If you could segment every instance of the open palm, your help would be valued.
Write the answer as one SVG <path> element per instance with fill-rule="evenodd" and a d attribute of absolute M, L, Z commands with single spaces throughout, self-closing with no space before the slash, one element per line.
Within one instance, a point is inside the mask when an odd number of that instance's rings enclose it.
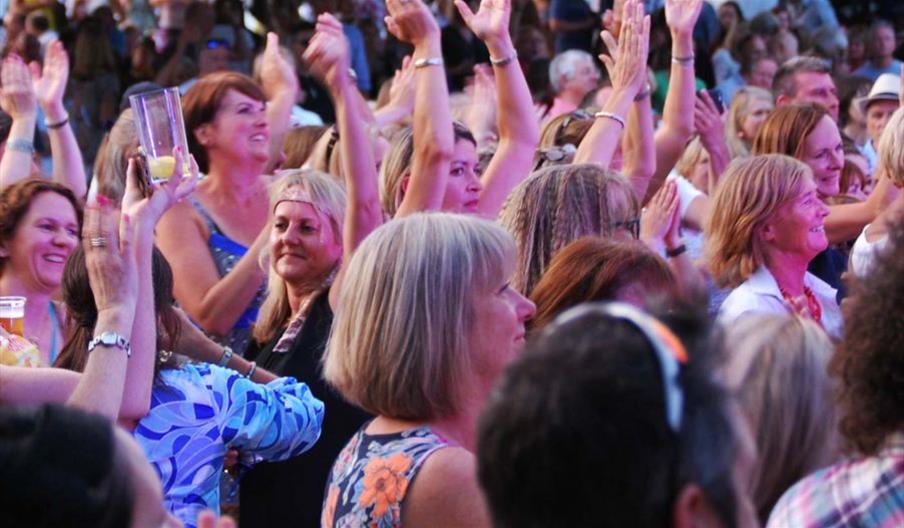
<path fill-rule="evenodd" d="M 665 10 L 666 20 L 668 25 L 672 31 L 681 34 L 691 34 L 701 11 L 703 0 L 666 0 Z"/>
<path fill-rule="evenodd" d="M 456 0 L 455 4 L 466 24 L 477 37 L 484 41 L 490 38 L 500 37 L 507 34 L 511 10 L 511 0 L 481 0 L 477 13 L 475 14 L 463 0 Z"/>
<path fill-rule="evenodd" d="M 68 78 L 69 68 L 69 61 L 68 56 L 61 42 L 57 40 L 48 45 L 43 68 L 36 62 L 32 62 L 29 66 L 31 70 L 32 84 L 38 103 L 43 107 L 56 103 L 62 102 Z"/>

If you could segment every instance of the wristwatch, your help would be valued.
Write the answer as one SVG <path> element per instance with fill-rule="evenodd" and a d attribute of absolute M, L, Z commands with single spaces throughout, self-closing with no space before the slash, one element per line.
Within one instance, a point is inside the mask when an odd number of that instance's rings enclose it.
<path fill-rule="evenodd" d="M 90 341 L 87 346 L 87 349 L 90 354 L 97 346 L 115 347 L 121 349 L 126 353 L 127 357 L 131 357 L 131 345 L 124 337 L 115 332 L 109 331 L 105 331 Z"/>

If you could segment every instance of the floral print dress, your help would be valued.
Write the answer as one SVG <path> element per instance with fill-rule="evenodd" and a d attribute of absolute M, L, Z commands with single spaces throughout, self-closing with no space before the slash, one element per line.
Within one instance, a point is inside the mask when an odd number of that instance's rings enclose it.
<path fill-rule="evenodd" d="M 399 433 L 371 435 L 364 432 L 368 426 L 369 421 L 354 436 L 339 455 L 332 469 L 327 485 L 327 493 L 322 512 L 321 528 L 360 527 L 388 528 L 401 526 L 401 509 L 406 493 L 426 459 L 434 452 L 449 445 L 447 441 L 431 431 L 429 427 L 410 429 Z"/>

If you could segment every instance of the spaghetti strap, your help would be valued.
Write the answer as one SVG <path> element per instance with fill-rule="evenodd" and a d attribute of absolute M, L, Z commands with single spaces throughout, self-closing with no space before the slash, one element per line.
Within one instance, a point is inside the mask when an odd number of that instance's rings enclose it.
<path fill-rule="evenodd" d="M 50 364 L 51 367 L 55 361 L 57 354 L 57 345 L 59 329 L 59 323 L 54 302 L 50 301 L 48 304 L 48 311 L 51 321 L 51 339 L 49 352 Z"/>

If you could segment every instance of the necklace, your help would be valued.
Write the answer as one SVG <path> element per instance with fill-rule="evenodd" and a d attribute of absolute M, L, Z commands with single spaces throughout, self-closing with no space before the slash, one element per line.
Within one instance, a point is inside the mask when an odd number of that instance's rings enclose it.
<path fill-rule="evenodd" d="M 812 318 L 818 324 L 822 325 L 821 321 L 822 309 L 820 303 L 811 289 L 805 285 L 803 289 L 805 297 L 806 297 L 809 311 Z M 795 304 L 794 299 L 785 289 L 786 288 L 780 286 L 779 288 L 780 292 L 787 303 L 793 308 Z"/>

